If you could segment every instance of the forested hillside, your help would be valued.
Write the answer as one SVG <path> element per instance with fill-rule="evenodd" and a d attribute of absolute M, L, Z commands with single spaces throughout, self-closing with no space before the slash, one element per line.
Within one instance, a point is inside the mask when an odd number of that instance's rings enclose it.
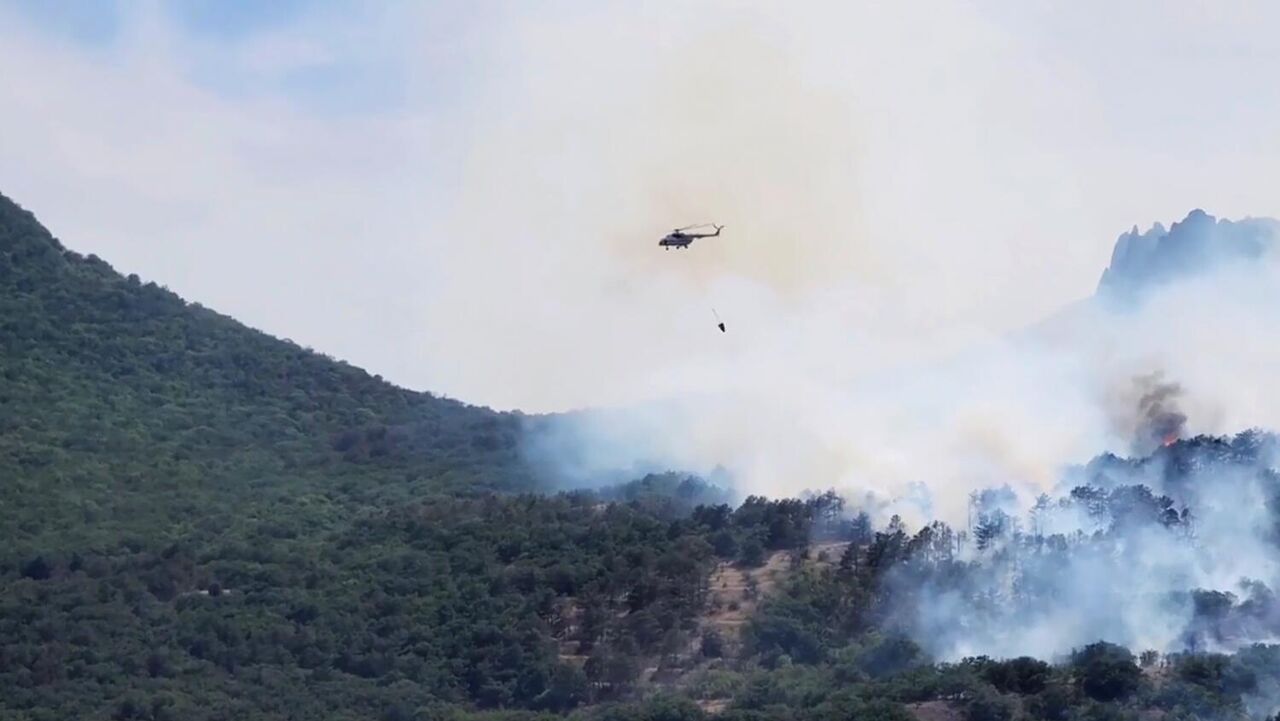
<path fill-rule="evenodd" d="M 395 387 L 359 369 L 253 330 L 133 275 L 121 276 L 102 260 L 68 251 L 27 212 L 0 195 L 0 518 L 5 644 L 0 660 L 8 705 L 20 703 L 18 688 L 42 689 L 40 705 L 73 703 L 75 694 L 65 689 L 51 691 L 38 668 L 70 681 L 78 656 L 46 635 L 74 636 L 94 663 L 124 670 L 141 661 L 127 650 L 157 649 L 159 628 L 144 600 L 173 606 L 221 584 L 252 588 L 247 575 L 283 594 L 285 584 L 318 583 L 308 560 L 352 533 L 362 518 L 440 493 L 463 496 L 534 487 L 515 449 L 519 418 Z M 89 630 L 74 631 L 70 614 L 90 615 Z M 92 686 L 111 689 L 110 673 L 94 672 Z M 100 709 L 114 691 L 95 698 L 79 712 Z M 265 614 L 250 601 L 245 619 Z M 229 621 L 233 634 L 252 632 Z"/>
<path fill-rule="evenodd" d="M 29 213 L 0 195 L 0 472 L 8 481 L 0 490 L 5 506 L 34 509 L 20 518 L 7 514 L 1 521 L 8 550 L 108 547 L 136 534 L 188 539 L 192 533 L 274 528 L 274 533 L 296 532 L 295 523 L 329 523 L 351 503 L 392 504 L 425 492 L 529 489 L 531 481 L 515 457 L 516 418 L 397 388 L 361 370 L 249 328 L 132 275 L 123 277 L 102 260 L 65 250 Z"/>
<path fill-rule="evenodd" d="M 394 387 L 353 367 L 261 333 L 65 248 L 26 211 L 0 197 L 0 504 L 0 704 L 6 718 L 402 718 L 426 707 L 569 709 L 585 702 L 625 697 L 647 662 L 694 641 L 715 543 L 736 553 L 741 529 L 711 539 L 686 517 L 698 503 L 723 500 L 723 492 L 679 477 L 653 477 L 600 493 L 539 497 L 518 450 L 520 418 Z M 777 543 L 797 544 L 808 533 L 797 529 Z M 743 525 L 768 520 L 752 511 Z"/>
<path fill-rule="evenodd" d="M 1280 476 L 1273 469 L 1277 441 L 1264 433 L 1173 441 L 1138 459 L 1104 456 L 1073 472 L 1067 489 L 1020 517 L 1007 487 L 973 494 L 969 528 L 931 522 L 912 529 L 896 515 L 879 524 L 831 492 L 799 499 L 733 498 L 726 489 L 671 472 L 591 491 L 547 493 L 520 459 L 521 418 L 397 388 L 365 372 L 256 331 L 61 246 L 25 210 L 0 199 L 0 719 L 435 721 L 454 718 L 662 721 L 716 717 L 727 721 L 1215 719 L 1265 718 L 1280 706 L 1280 615 L 1269 580 L 1232 574 L 1267 566 L 1280 546 Z M 1164 632 L 1160 649 L 1146 646 L 1145 624 Z"/>

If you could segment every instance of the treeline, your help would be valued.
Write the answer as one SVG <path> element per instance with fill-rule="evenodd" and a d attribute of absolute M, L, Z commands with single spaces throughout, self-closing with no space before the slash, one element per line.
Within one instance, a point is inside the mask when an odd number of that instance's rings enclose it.
<path fill-rule="evenodd" d="M 584 719 L 704 719 L 711 708 L 719 719 L 908 719 L 933 707 L 974 720 L 1126 718 L 1158 710 L 1174 718 L 1243 718 L 1280 695 L 1280 646 L 1256 645 L 1233 655 L 1136 653 L 1106 642 L 1084 645 L 1062 661 L 975 658 L 940 665 L 902 632 L 891 609 L 909 603 L 895 579 L 911 567 L 959 563 L 956 545 L 970 542 L 937 523 L 911 534 L 897 519 L 863 539 L 861 525 L 834 494 L 773 501 L 752 496 L 739 505 L 697 505 L 680 515 L 657 496 L 717 496 L 721 492 L 693 479 L 657 475 L 620 488 L 547 495 L 439 497 L 365 515 L 320 535 L 292 536 L 284 526 L 264 525 L 245 538 L 175 543 L 157 553 L 122 545 L 111 552 L 10 556 L 1 564 L 0 675 L 4 709 L 16 719 L 94 718 L 113 719 L 534 719 L 550 713 Z M 787 576 L 750 619 L 739 655 L 708 647 L 704 619 L 709 571 L 718 563 L 752 564 L 739 549 L 752 543 L 793 558 Z M 838 556 L 819 560 L 809 544 L 814 537 L 847 544 Z M 666 682 L 654 682 L 654 669 L 676 670 Z"/>
<path fill-rule="evenodd" d="M 299 533 L 286 517 L 262 521 L 247 534 L 179 541 L 157 551 L 125 542 L 104 551 L 8 554 L 1 563 L 0 686 L 7 718 L 27 719 L 512 719 L 567 714 L 580 719 L 704 719 L 712 708 L 720 719 L 906 719 L 935 707 L 971 719 L 1120 719 L 1159 710 L 1172 718 L 1243 718 L 1280 692 L 1280 647 L 1257 645 L 1233 655 L 1135 653 L 1108 643 L 1087 644 L 1056 665 L 1029 658 L 976 658 L 940 665 L 905 635 L 894 610 L 912 603 L 901 580 L 916 573 L 963 590 L 965 574 L 1031 541 L 1035 534 L 992 535 L 979 560 L 963 560 L 959 552 L 974 538 L 935 522 L 911 534 L 899 519 L 870 532 L 834 493 L 801 499 L 749 498 L 739 505 L 701 504 L 679 513 L 683 501 L 722 493 L 693 479 L 657 475 L 623 487 L 554 495 L 436 496 L 387 510 L 373 509 L 332 528 Z M 748 623 L 740 655 L 709 647 L 704 622 L 708 574 L 717 563 L 754 564 L 741 550 L 752 545 L 793 558 L 787 575 Z M 1119 488 L 1069 497 L 1127 515 L 1141 492 Z M 845 545 L 837 556 L 819 560 L 810 545 L 814 538 Z M 1163 524 L 1165 503 L 1153 495 L 1141 517 Z M 665 683 L 652 682 L 654 668 L 678 671 Z M 1211 615 L 1216 603 L 1208 597 L 1200 605 Z"/>
<path fill-rule="evenodd" d="M 1160 574 L 1187 573 L 1226 554 L 1259 554 L 1259 564 L 1279 551 L 1280 537 L 1267 531 L 1276 524 L 1280 485 L 1270 466 L 1275 438 L 1249 432 L 1233 438 L 1200 438 L 1179 442 L 1140 462 L 1104 457 L 1076 478 L 1096 485 L 1078 485 L 1058 499 L 1042 496 L 1025 521 L 1012 511 L 1013 494 L 1001 489 L 972 494 L 969 526 L 958 530 L 935 521 L 912 532 L 897 516 L 863 543 L 849 544 L 835 564 L 801 565 L 761 606 L 746 628 L 748 664 L 759 667 L 755 681 L 738 671 L 721 672 L 718 682 L 737 708 L 820 706 L 828 695 L 860 685 L 859 697 L 913 704 L 942 703 L 972 719 L 1134 718 L 1139 713 L 1198 719 L 1259 718 L 1280 709 L 1280 646 L 1247 643 L 1280 635 L 1280 605 L 1262 580 L 1241 578 L 1240 594 L 1214 588 L 1151 592 L 1169 586 Z M 1174 648 L 1211 649 L 1245 645 L 1236 655 L 1196 652 L 1165 654 L 1082 638 L 1074 653 L 1051 664 L 1029 658 L 998 660 L 979 658 L 939 666 L 912 638 L 952 655 L 954 648 L 1026 644 L 1019 634 L 1069 637 L 1077 626 L 1124 634 L 1126 623 L 1178 632 L 1169 639 Z M 1265 497 L 1267 506 L 1247 507 L 1224 499 Z M 1150 481 L 1177 493 L 1181 502 L 1134 480 Z M 787 680 L 780 689 L 772 685 L 775 672 Z M 1244 532 L 1226 533 L 1224 524 L 1233 523 Z M 822 691 L 796 692 L 810 683 Z"/>
<path fill-rule="evenodd" d="M 839 537 L 851 540 L 834 566 L 816 567 L 795 575 L 752 626 L 758 653 L 807 663 L 821 660 L 862 633 L 892 626 L 930 637 L 902 612 L 921 608 L 923 596 L 948 596 L 953 613 L 967 613 L 966 626 L 971 628 L 983 613 L 999 621 L 1003 613 L 1039 608 L 1058 611 L 1061 597 L 1125 588 L 1123 578 L 1107 577 L 1106 572 L 1140 573 L 1134 554 L 1189 553 L 1213 543 L 1242 552 L 1245 538 L 1255 540 L 1267 554 L 1280 551 L 1280 535 L 1267 531 L 1280 517 L 1280 477 L 1265 463 L 1275 448 L 1275 439 L 1250 432 L 1231 439 L 1199 438 L 1181 442 L 1165 450 L 1167 456 L 1134 464 L 1112 458 L 1088 466 L 1095 485 L 1078 485 L 1056 500 L 1042 494 L 1025 522 L 1012 510 L 1016 500 L 1008 488 L 971 493 L 968 528 L 957 529 L 935 520 L 912 532 L 896 515 L 880 530 L 869 532 L 865 514 L 838 522 Z M 1280 632 L 1280 608 L 1271 589 L 1258 579 L 1243 579 L 1244 598 L 1219 590 L 1192 589 L 1163 599 L 1190 609 L 1184 644 L 1192 646 L 1226 642 L 1230 638 L 1266 638 Z M 1157 481 L 1202 504 L 1194 507 L 1130 481 L 1158 471 Z M 1217 535 L 1223 522 L 1234 519 L 1247 528 L 1262 522 L 1262 528 L 1222 540 L 1198 529 L 1208 519 Z M 1268 506 L 1254 509 L 1220 502 L 1234 490 L 1268 498 Z M 1098 588 L 1069 589 L 1086 577 Z M 1128 475 L 1116 474 L 1116 468 L 1128 466 Z M 775 623 L 773 613 L 787 615 Z"/>
<path fill-rule="evenodd" d="M 755 497 L 737 508 L 699 505 L 686 515 L 663 518 L 646 509 L 648 490 L 671 479 L 648 478 L 629 489 L 533 496 L 433 497 L 392 510 L 371 512 L 338 529 L 299 535 L 287 519 L 265 520 L 243 537 L 178 541 L 157 551 L 124 543 L 104 553 L 91 550 L 8 557 L 0 564 L 0 632 L 6 640 L 0 655 L 0 680 L 5 708 L 25 719 L 63 718 L 180 719 L 260 718 L 401 718 L 435 704 L 457 704 L 467 708 L 521 708 L 557 712 L 628 696 L 648 667 L 682 657 L 696 665 L 709 570 L 721 560 L 712 540 L 732 537 L 735 544 L 763 543 L 769 550 L 803 546 L 826 501 L 766 501 Z M 674 483 L 676 492 L 717 493 L 692 481 Z M 639 496 L 628 502 L 604 502 L 600 496 Z"/>

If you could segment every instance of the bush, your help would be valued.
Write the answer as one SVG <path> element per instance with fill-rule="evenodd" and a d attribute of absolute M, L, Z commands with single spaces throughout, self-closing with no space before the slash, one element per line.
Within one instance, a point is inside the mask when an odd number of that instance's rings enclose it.
<path fill-rule="evenodd" d="M 1068 717 L 1072 708 L 1076 705 L 1077 701 L 1076 695 L 1071 687 L 1061 684 L 1054 683 L 1047 686 L 1044 690 L 1028 699 L 1026 705 L 1027 709 L 1034 718 L 1041 719 L 1045 721 L 1065 721 Z"/>
<path fill-rule="evenodd" d="M 1044 690 L 1051 673 L 1051 667 L 1045 662 L 1029 657 L 1021 657 L 1010 660 L 992 663 L 983 671 L 983 677 L 997 689 L 1003 693 L 1035 694 Z"/>
<path fill-rule="evenodd" d="M 1255 690 L 1257 683 L 1257 676 L 1252 670 L 1234 663 L 1231 658 L 1221 654 L 1209 654 L 1207 655 L 1186 655 L 1178 658 L 1176 665 L 1176 672 L 1179 678 L 1189 683 L 1197 685 L 1218 694 L 1235 696 Z"/>
<path fill-rule="evenodd" d="M 1010 721 L 1013 717 L 1014 708 L 1011 702 L 995 693 L 987 690 L 982 690 L 970 697 L 964 704 L 964 718 L 968 721 Z"/>
<path fill-rule="evenodd" d="M 709 629 L 703 633 L 700 647 L 700 651 L 703 656 L 709 658 L 719 658 L 723 656 L 724 652 L 724 644 L 723 639 L 719 633 L 713 629 Z"/>
<path fill-rule="evenodd" d="M 753 538 L 749 538 L 743 542 L 740 546 L 738 561 L 739 565 L 749 568 L 753 568 L 761 566 L 765 563 L 765 550 L 762 544 L 757 540 Z"/>
<path fill-rule="evenodd" d="M 1089 697 L 1099 701 L 1111 701 L 1127 697 L 1139 688 L 1142 678 L 1141 671 L 1135 662 L 1133 654 L 1123 647 L 1105 642 L 1097 642 L 1073 653 L 1072 664 L 1079 687 Z"/>
<path fill-rule="evenodd" d="M 858 655 L 857 665 L 871 678 L 881 678 L 895 674 L 926 661 L 924 654 L 914 642 L 902 636 L 892 635 L 884 638 Z"/>

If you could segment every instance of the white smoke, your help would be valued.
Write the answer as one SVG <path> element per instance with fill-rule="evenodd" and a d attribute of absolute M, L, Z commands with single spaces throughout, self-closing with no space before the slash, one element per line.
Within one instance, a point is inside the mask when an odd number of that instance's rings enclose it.
<path fill-rule="evenodd" d="M 1270 342 L 1265 329 L 1275 322 L 1280 280 L 1273 263 L 1266 259 L 1246 265 L 1233 265 L 1152 290 L 1140 306 L 1118 310 L 1098 301 L 1086 302 L 1015 338 L 991 338 L 940 358 L 910 363 L 866 332 L 849 344 L 838 326 L 774 328 L 779 339 L 742 350 L 733 366 L 673 362 L 655 374 L 658 404 L 567 419 L 556 442 L 563 445 L 569 433 L 582 434 L 583 446 L 594 448 L 590 462 L 580 458 L 573 481 L 590 482 L 589 473 L 648 461 L 701 472 L 721 464 L 733 473 L 743 492 L 781 496 L 820 486 L 892 497 L 914 495 L 913 484 L 924 483 L 931 491 L 929 513 L 953 522 L 963 517 L 964 501 L 971 490 L 1007 484 L 1017 491 L 1027 508 L 1038 493 L 1054 488 L 1067 464 L 1084 462 L 1099 452 L 1151 451 L 1150 424 L 1179 421 L 1159 436 L 1232 433 L 1253 426 L 1280 427 L 1280 389 L 1270 382 L 1268 369 L 1280 359 L 1280 345 Z M 919 523 L 929 518 L 922 509 L 903 515 Z M 798 318 L 822 317 L 821 311 L 807 307 Z"/>
<path fill-rule="evenodd" d="M 1074 100 L 990 71 L 1000 63 L 1022 66 L 1024 49 L 984 15 L 954 7 L 911 16 L 864 6 L 813 13 L 783 11 L 773 4 L 703 3 L 668 13 L 636 6 L 515 11 L 494 28 L 484 76 L 469 101 L 486 112 L 469 118 L 463 130 L 470 152 L 461 168 L 445 274 L 433 288 L 426 334 L 448 341 L 450 362 L 433 368 L 440 384 L 464 399 L 539 410 L 600 406 L 644 409 L 593 414 L 573 421 L 588 450 L 571 452 L 570 481 L 655 465 L 700 471 L 726 466 L 743 492 L 781 495 L 828 487 L 914 500 L 918 483 L 932 490 L 926 506 L 903 515 L 956 519 L 972 489 L 1007 483 L 1028 500 L 1054 484 L 1063 466 L 1105 450 L 1126 451 L 1132 440 L 1113 427 L 1112 388 L 1160 369 L 1185 388 L 1189 431 L 1234 430 L 1203 368 L 1192 368 L 1164 320 L 1145 312 L 1115 320 L 1107 331 L 1089 319 L 1062 344 L 1041 336 L 1008 339 L 1005 328 L 1034 321 L 1070 295 L 1090 292 L 1109 250 L 1104 236 L 1064 242 L 1056 223 L 1074 223 L 1079 213 L 1067 202 L 1058 217 L 1024 215 L 1019 197 L 1053 195 L 1037 184 L 994 182 L 1013 155 L 993 157 L 971 141 L 1013 116 L 1021 130 L 1070 138 L 1077 130 L 1056 112 Z M 680 251 L 662 251 L 656 241 L 674 226 L 711 221 L 726 224 L 725 235 Z M 924 57 L 894 51 L 908 34 L 936 39 Z M 942 188 L 983 189 L 981 199 L 969 194 L 948 199 Z M 975 105 L 971 94 L 982 91 L 1001 102 Z M 893 57 L 892 83 L 878 70 Z M 1052 157 L 1038 171 L 1054 177 Z M 718 333 L 713 306 L 728 328 Z"/>
<path fill-rule="evenodd" d="M 1225 463 L 1214 444 L 1180 446 L 1162 459 L 1181 464 L 1179 472 L 1166 474 L 1161 462 L 1111 475 L 1111 483 L 1149 484 L 1156 497 L 1168 493 L 1172 511 L 1190 510 L 1162 522 L 1155 518 L 1095 516 L 1085 510 L 1086 501 L 1052 503 L 1040 510 L 1036 532 L 1014 539 L 1007 533 L 980 552 L 971 542 L 958 556 L 965 565 L 961 574 L 939 574 L 934 580 L 914 575 L 907 566 L 888 581 L 891 588 L 913 600 L 897 618 L 937 657 L 952 661 L 969 655 L 1057 657 L 1101 639 L 1135 648 L 1166 653 L 1188 650 L 1229 652 L 1250 644 L 1275 641 L 1275 610 L 1268 601 L 1232 618 L 1198 616 L 1193 591 L 1231 593 L 1237 606 L 1280 582 L 1272 502 L 1279 487 L 1268 473 L 1273 454 Z M 1161 478 L 1177 479 L 1172 486 Z"/>
<path fill-rule="evenodd" d="M 1067 468 L 1103 452 L 1129 453 L 1144 413 L 1133 379 L 1155 375 L 1181 388 L 1176 400 L 1183 436 L 1280 425 L 1280 389 L 1269 380 L 1280 351 L 1265 330 L 1279 321 L 1280 280 L 1269 263 L 1216 263 L 1210 275 L 1173 280 L 1130 309 L 1086 300 L 1023 333 L 1007 331 L 1037 321 L 1068 298 L 1090 294 L 1110 251 L 1106 238 L 1154 206 L 1135 199 L 1122 224 L 1082 233 L 1083 198 L 1057 181 L 1077 176 L 1068 147 L 1079 147 L 1089 92 L 1069 82 L 1042 84 L 992 70 L 1037 61 L 990 16 L 953 6 L 910 15 L 863 5 L 808 14 L 770 4 L 702 3 L 669 13 L 638 7 L 514 14 L 495 36 L 487 80 L 472 100 L 490 111 L 470 119 L 446 276 L 427 327 L 466 363 L 437 369 L 441 381 L 464 398 L 537 410 L 590 407 L 599 409 L 541 423 L 526 449 L 566 485 L 598 484 L 668 468 L 704 473 L 724 467 L 740 492 L 780 497 L 831 487 L 917 526 L 935 517 L 962 526 L 972 490 L 1009 486 L 1024 513 L 1041 493 L 1057 490 Z M 1174 648 L 1189 610 L 1166 602 L 1170 591 L 1236 588 L 1243 577 L 1272 578 L 1256 516 L 1232 527 L 1209 510 L 1198 529 L 1214 538 L 1188 547 L 1143 530 L 1127 537 L 1118 557 L 1084 557 L 1061 570 L 1064 603 L 1045 604 L 1056 613 L 1018 619 L 1004 631 L 978 624 L 957 636 L 928 631 L 943 656 L 973 652 L 1054 654 L 1095 636 L 1162 649 Z M 656 241 L 674 226 L 713 221 L 727 225 L 724 236 L 663 252 Z M 926 595 L 922 614 L 963 629 L 960 598 Z M 1112 161 L 1090 178 L 1125 171 Z M 982 140 L 1000 134 L 1000 151 Z M 716 330 L 713 306 L 728 328 Z"/>

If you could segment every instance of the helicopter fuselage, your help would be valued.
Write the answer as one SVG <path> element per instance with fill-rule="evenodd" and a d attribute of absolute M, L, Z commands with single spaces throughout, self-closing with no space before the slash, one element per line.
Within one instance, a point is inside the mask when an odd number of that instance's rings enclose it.
<path fill-rule="evenodd" d="M 681 248 L 686 248 L 694 241 L 694 236 L 688 235 L 681 233 L 672 233 L 663 238 L 659 243 L 659 245 L 668 249 L 672 247 Z"/>
<path fill-rule="evenodd" d="M 695 239 L 702 238 L 715 237 L 719 236 L 723 226 L 715 226 L 717 230 L 713 233 L 687 233 L 682 229 L 678 229 L 670 233 L 659 241 L 659 246 L 669 249 L 672 247 L 681 248 L 687 248 Z"/>

